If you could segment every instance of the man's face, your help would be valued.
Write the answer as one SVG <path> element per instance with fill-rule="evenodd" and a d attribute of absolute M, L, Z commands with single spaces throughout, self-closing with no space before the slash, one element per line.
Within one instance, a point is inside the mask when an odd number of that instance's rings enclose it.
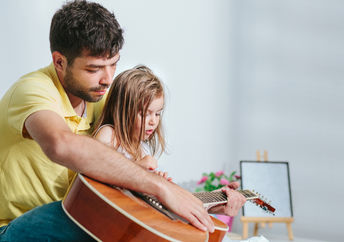
<path fill-rule="evenodd" d="M 113 81 L 113 77 L 115 72 L 117 63 L 120 57 L 118 53 L 114 57 L 110 58 L 102 57 L 98 57 L 83 55 L 79 57 L 75 58 L 73 64 L 66 67 L 66 71 L 62 83 L 68 95 L 72 95 L 79 98 L 89 102 L 96 102 L 102 99 L 102 98 Z"/>

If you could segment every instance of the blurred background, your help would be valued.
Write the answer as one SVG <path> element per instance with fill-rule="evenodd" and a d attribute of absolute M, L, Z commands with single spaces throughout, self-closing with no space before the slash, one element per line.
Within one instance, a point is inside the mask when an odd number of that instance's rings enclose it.
<path fill-rule="evenodd" d="M 203 172 L 223 170 L 228 173 L 234 170 L 239 171 L 239 160 L 256 160 L 256 149 L 267 150 L 271 161 L 289 161 L 294 216 L 295 220 L 292 226 L 295 237 L 326 241 L 339 241 L 343 239 L 342 227 L 344 215 L 343 173 L 344 119 L 344 26 L 344 1 L 306 0 L 275 1 L 215 0 L 166 1 L 150 0 L 140 1 L 105 0 L 97 1 L 114 13 L 125 32 L 125 41 L 117 73 L 139 64 L 146 64 L 162 79 L 166 87 L 166 107 L 163 119 L 169 152 L 160 158 L 160 169 L 168 172 L 175 182 L 182 184 L 199 180 Z M 0 97 L 22 75 L 50 64 L 49 33 L 50 22 L 54 13 L 66 1 L 56 0 L 12 0 L 3 0 L 0 9 L 0 27 L 1 31 L 0 46 Z M 287 238 L 286 225 L 275 226 L 261 231 L 266 238 L 275 234 Z M 235 220 L 233 232 L 241 233 L 240 214 Z"/>

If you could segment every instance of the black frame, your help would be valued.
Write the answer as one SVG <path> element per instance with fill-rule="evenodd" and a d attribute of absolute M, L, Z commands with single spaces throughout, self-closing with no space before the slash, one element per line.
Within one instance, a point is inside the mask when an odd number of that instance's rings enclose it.
<path fill-rule="evenodd" d="M 289 162 L 287 161 L 259 161 L 245 160 L 241 160 L 240 163 L 240 173 L 242 177 L 242 164 L 245 163 L 260 163 L 264 164 L 268 163 L 277 164 L 286 164 L 287 170 L 288 179 L 289 191 L 290 205 L 291 213 L 291 217 L 293 217 L 293 211 L 292 200 L 292 196 L 290 180 Z M 245 216 L 244 206 L 243 205 L 242 210 L 243 216 Z M 241 178 L 241 189 L 243 189 L 243 181 Z"/>

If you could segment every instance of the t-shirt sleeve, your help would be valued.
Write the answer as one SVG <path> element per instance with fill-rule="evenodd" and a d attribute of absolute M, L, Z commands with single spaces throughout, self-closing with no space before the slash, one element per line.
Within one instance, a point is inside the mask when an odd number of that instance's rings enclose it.
<path fill-rule="evenodd" d="M 57 90 L 53 84 L 50 80 L 39 79 L 37 80 L 32 78 L 27 80 L 18 82 L 15 87 L 9 101 L 8 110 L 8 121 L 10 126 L 18 133 L 22 134 L 24 123 L 27 117 L 32 114 L 38 111 L 43 110 L 50 110 L 55 112 L 62 116 L 61 108 L 59 104 L 59 95 Z"/>

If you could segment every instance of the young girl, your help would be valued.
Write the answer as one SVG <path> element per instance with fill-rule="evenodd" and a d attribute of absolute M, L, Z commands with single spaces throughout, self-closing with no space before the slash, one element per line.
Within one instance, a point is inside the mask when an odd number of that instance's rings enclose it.
<path fill-rule="evenodd" d="M 140 65 L 119 74 L 115 79 L 109 91 L 103 111 L 95 128 L 94 135 L 96 139 L 114 148 L 125 155 L 129 159 L 146 169 L 153 170 L 157 169 L 157 161 L 154 157 L 162 154 L 165 150 L 165 142 L 162 131 L 162 125 L 160 120 L 164 105 L 164 90 L 161 82 L 147 66 Z M 155 172 L 157 173 L 170 180 L 165 172 Z"/>

